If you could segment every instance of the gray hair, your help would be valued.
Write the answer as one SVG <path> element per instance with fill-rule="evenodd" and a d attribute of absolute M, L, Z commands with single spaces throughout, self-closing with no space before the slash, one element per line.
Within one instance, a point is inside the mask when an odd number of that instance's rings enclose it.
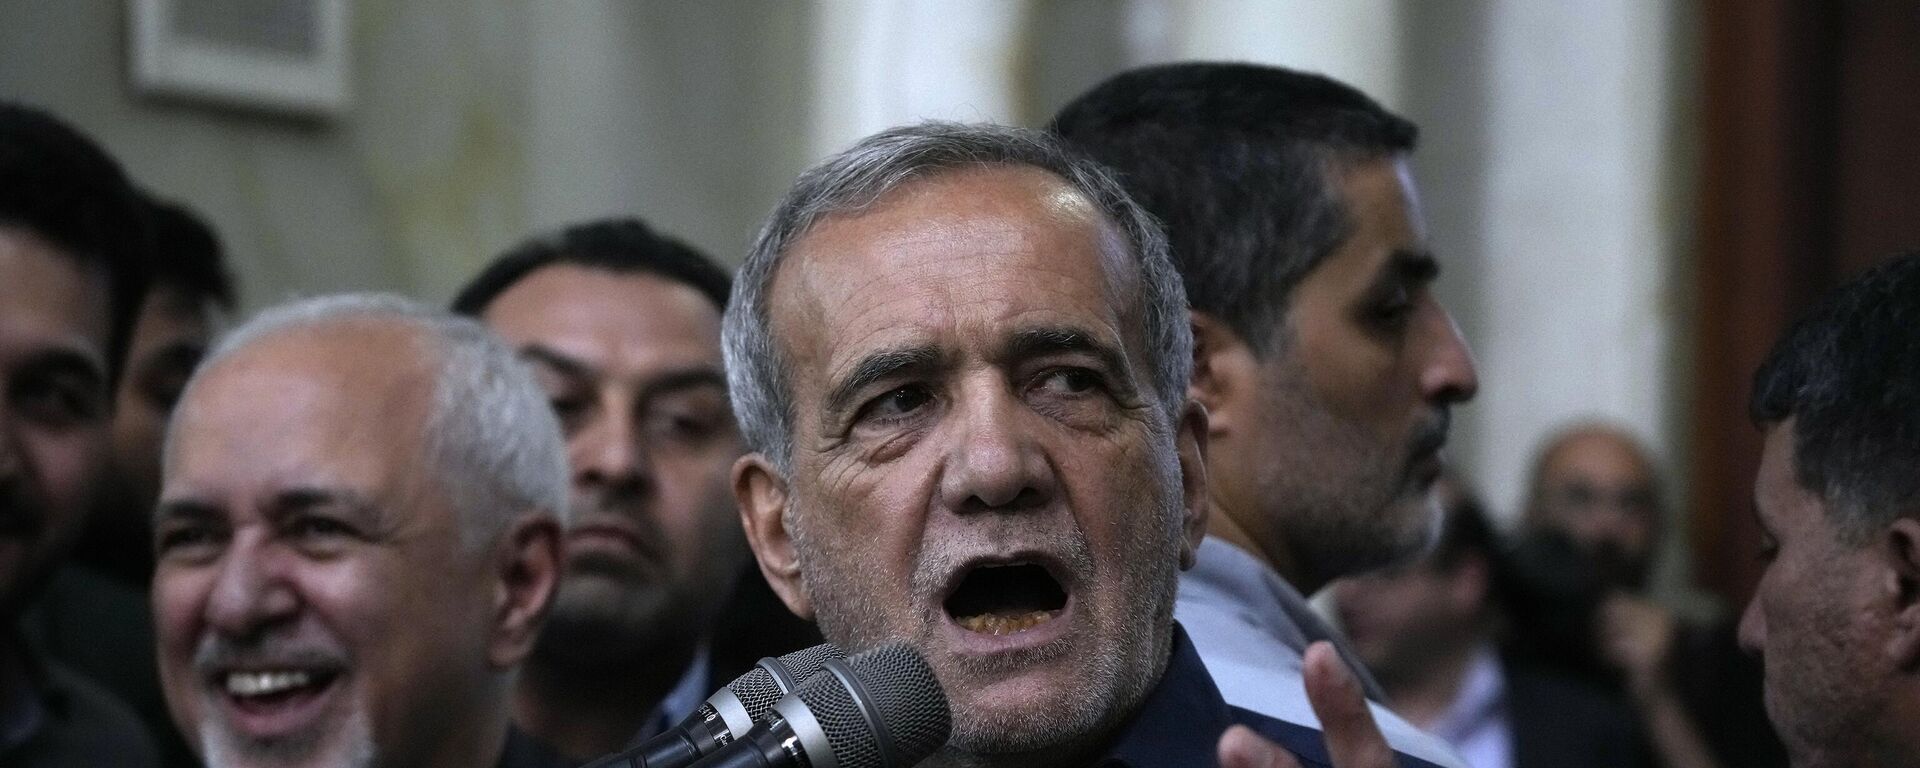
<path fill-rule="evenodd" d="M 491 541 L 528 510 L 549 511 L 564 524 L 567 518 L 568 466 L 560 425 L 526 365 L 477 321 L 438 311 L 392 294 L 359 293 L 334 295 L 297 300 L 266 309 L 220 340 L 197 368 L 186 389 L 221 360 L 264 339 L 290 331 L 357 321 L 389 321 L 420 331 L 438 357 L 432 408 L 425 427 L 426 458 L 438 464 L 436 477 L 461 517 L 462 541 L 476 547 Z"/>
<path fill-rule="evenodd" d="M 803 173 L 766 221 L 736 278 L 722 329 L 730 396 L 749 448 L 766 456 L 784 474 L 791 458 L 793 405 L 786 364 L 774 340 L 768 299 L 779 265 L 794 244 L 824 218 L 863 211 L 891 191 L 910 182 L 957 170 L 1001 166 L 1030 166 L 1054 173 L 1093 203 L 1124 238 L 1138 280 L 1144 325 L 1145 353 L 1150 359 L 1155 388 L 1169 426 L 1183 407 L 1192 365 L 1192 341 L 1183 286 L 1168 257 L 1166 239 L 1157 223 L 1101 167 L 1041 132 L 1005 126 L 927 122 L 876 133 Z M 1109 280 L 1119 274 L 1110 264 Z"/>

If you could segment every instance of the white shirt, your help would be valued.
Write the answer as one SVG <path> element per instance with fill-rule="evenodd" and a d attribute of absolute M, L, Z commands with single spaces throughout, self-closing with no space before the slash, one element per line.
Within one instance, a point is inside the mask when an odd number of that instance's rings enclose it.
<path fill-rule="evenodd" d="M 1208 536 L 1198 550 L 1196 566 L 1181 575 L 1174 617 L 1187 631 L 1227 704 L 1313 728 L 1321 727 L 1307 698 L 1301 671 L 1305 646 L 1316 640 L 1330 640 L 1367 687 L 1370 698 L 1379 699 L 1378 687 L 1346 647 L 1345 639 L 1318 617 L 1299 592 L 1259 559 L 1216 537 Z M 1449 768 L 1469 766 L 1445 742 L 1414 727 L 1375 701 L 1368 703 L 1387 741 L 1396 751 Z"/>

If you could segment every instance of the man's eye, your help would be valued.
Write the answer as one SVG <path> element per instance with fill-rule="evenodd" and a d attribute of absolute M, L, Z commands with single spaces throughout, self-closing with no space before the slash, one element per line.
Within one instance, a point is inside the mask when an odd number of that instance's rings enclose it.
<path fill-rule="evenodd" d="M 1047 372 L 1040 381 L 1040 386 L 1056 394 L 1080 394 L 1099 388 L 1103 382 L 1100 375 L 1090 370 L 1079 368 L 1065 368 Z"/>
<path fill-rule="evenodd" d="M 587 414 L 592 404 L 588 399 L 575 397 L 554 397 L 549 400 L 550 406 L 566 432 L 571 433 L 579 423 Z"/>
<path fill-rule="evenodd" d="M 900 387 L 887 392 L 869 403 L 863 410 L 860 417 L 862 421 L 876 420 L 885 421 L 898 418 L 913 412 L 932 401 L 932 395 L 921 386 L 913 385 Z"/>
<path fill-rule="evenodd" d="M 1405 285 L 1395 285 L 1367 305 L 1366 316 L 1368 320 L 1383 327 L 1396 328 L 1404 325 L 1410 318 L 1415 307 L 1413 292 Z"/>
<path fill-rule="evenodd" d="M 218 544 L 219 540 L 217 533 L 212 527 L 203 525 L 191 525 L 159 529 L 155 539 L 156 554 L 162 557 L 182 557 L 204 552 Z"/>
<path fill-rule="evenodd" d="M 1759 546 L 1756 555 L 1758 560 L 1764 563 L 1770 563 L 1776 558 L 1779 548 L 1778 543 L 1770 536 L 1763 533 L 1760 538 Z"/>
<path fill-rule="evenodd" d="M 316 538 L 329 538 L 353 536 L 355 532 L 353 528 L 339 521 L 330 518 L 317 516 L 303 516 L 293 521 L 287 533 L 297 538 L 309 539 Z"/>
<path fill-rule="evenodd" d="M 80 382 L 59 377 L 30 376 L 16 385 L 10 395 L 20 412 L 29 418 L 42 423 L 57 425 L 71 425 L 93 421 L 104 417 L 105 409 L 104 394 L 95 392 Z"/>

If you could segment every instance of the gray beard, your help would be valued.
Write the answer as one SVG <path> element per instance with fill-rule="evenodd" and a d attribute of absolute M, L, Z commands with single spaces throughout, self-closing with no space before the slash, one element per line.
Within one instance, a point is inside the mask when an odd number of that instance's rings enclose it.
<path fill-rule="evenodd" d="M 323 747 L 326 734 L 316 734 L 264 742 L 240 739 L 209 717 L 200 724 L 201 743 L 207 768 L 270 768 L 274 766 L 310 766 Z M 377 768 L 381 763 L 365 711 L 360 709 L 351 716 L 338 740 L 340 744 L 339 760 L 326 764 L 328 768 Z"/>
<path fill-rule="evenodd" d="M 1171 626 L 1178 571 L 1182 511 L 1177 490 L 1158 513 L 1165 528 L 1119 558 L 1120 574 L 1099 574 L 1083 537 L 1056 542 L 1055 551 L 1068 554 L 1068 566 L 1084 576 L 1115 578 L 1139 588 L 1131 590 L 1122 627 L 1150 628 L 1152 641 L 1144 665 L 1136 655 L 1123 653 L 1132 638 L 1114 638 L 1116 646 L 1082 650 L 1089 684 L 1079 705 L 1053 707 L 1042 713 L 983 713 L 954 709 L 952 732 L 946 747 L 922 766 L 1051 766 L 1089 756 L 1076 754 L 1098 748 L 1151 691 L 1164 671 L 1171 644 Z M 803 585 L 815 610 L 818 625 L 827 639 L 850 650 L 872 647 L 893 639 L 879 622 L 871 621 L 885 610 L 863 573 L 840 565 L 858 560 L 834 551 L 808 534 L 804 509 L 790 508 L 789 528 L 802 568 Z M 916 604 L 942 610 L 933 598 L 955 557 L 932 544 L 917 567 L 911 589 Z M 1004 668 L 1056 657 L 1043 647 L 1030 656 L 995 665 Z M 930 633 L 940 617 L 923 615 L 919 631 Z M 1163 487 L 1179 489 L 1177 464 Z M 905 638 L 924 649 L 927 636 Z"/>

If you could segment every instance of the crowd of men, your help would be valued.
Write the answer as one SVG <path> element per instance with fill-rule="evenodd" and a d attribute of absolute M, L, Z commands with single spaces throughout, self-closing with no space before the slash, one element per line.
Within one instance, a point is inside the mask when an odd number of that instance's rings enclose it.
<path fill-rule="evenodd" d="M 1451 411 L 1479 388 L 1469 345 L 1429 288 L 1438 275 L 1409 166 L 1419 131 L 1357 90 L 1324 77 L 1256 65 L 1183 63 L 1121 73 L 1072 101 L 1044 130 L 934 122 L 883 130 L 805 171 L 778 203 L 737 272 L 634 219 L 587 222 L 533 238 L 496 258 L 443 310 L 389 294 L 328 295 L 274 306 L 218 334 L 236 303 L 214 235 L 190 213 L 138 189 L 100 147 L 44 110 L 0 104 L 0 763 L 9 766 L 572 766 L 659 736 L 759 659 L 827 641 L 851 652 L 902 640 L 928 662 L 951 708 L 951 737 L 923 764 L 943 766 L 1822 766 L 1920 766 L 1920 253 L 1894 258 L 1840 291 L 1789 331 L 1757 376 L 1751 412 L 1767 443 L 1754 491 L 1768 568 L 1736 631 L 1759 665 L 1739 662 L 1733 625 L 1677 616 L 1647 596 L 1664 507 L 1649 451 L 1615 427 L 1581 424 L 1544 447 L 1519 538 L 1502 537 L 1441 459 Z M 1351 642 L 1305 599 L 1331 586 Z"/>

